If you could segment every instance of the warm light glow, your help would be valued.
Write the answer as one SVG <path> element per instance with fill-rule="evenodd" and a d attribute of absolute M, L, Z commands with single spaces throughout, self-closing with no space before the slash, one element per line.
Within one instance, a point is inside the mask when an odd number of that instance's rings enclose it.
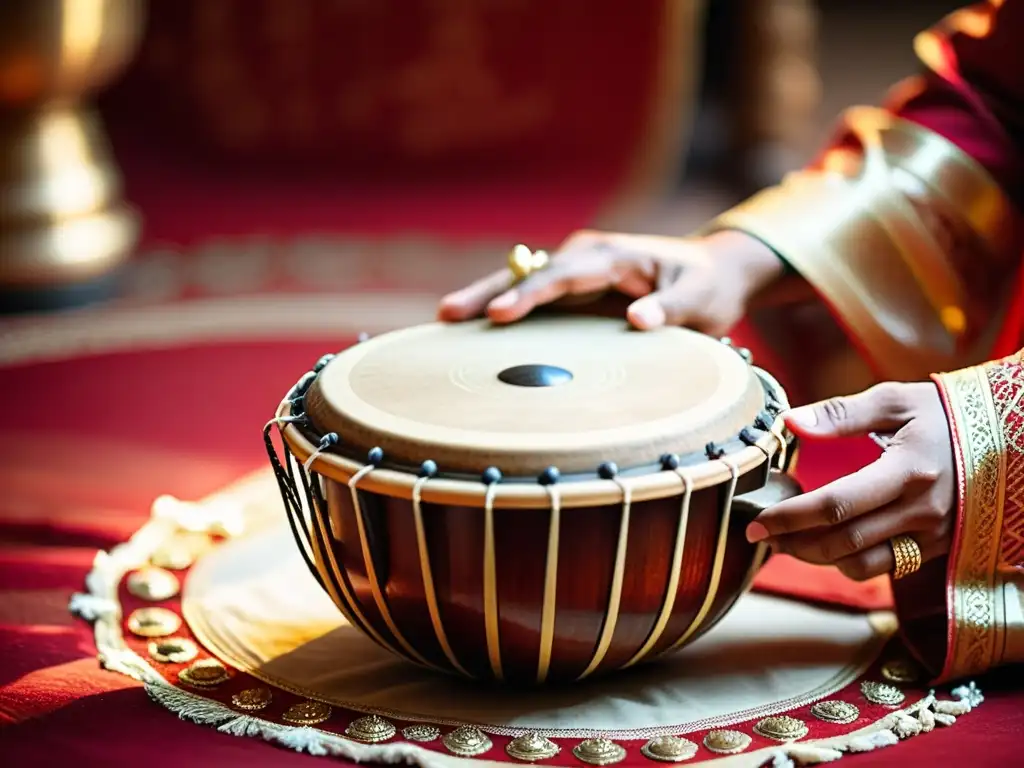
<path fill-rule="evenodd" d="M 61 5 L 62 13 L 61 22 L 61 43 L 63 59 L 71 71 L 89 66 L 95 58 L 102 39 L 105 4 L 104 0 L 76 0 Z"/>
<path fill-rule="evenodd" d="M 952 306 L 948 306 L 941 310 L 940 317 L 944 327 L 953 335 L 959 335 L 963 333 L 966 328 L 966 319 L 964 311 L 958 307 Z"/>
<path fill-rule="evenodd" d="M 977 38 L 984 37 L 991 33 L 997 10 L 1003 4 L 1003 0 L 989 0 L 989 2 L 978 4 L 957 10 L 949 15 L 946 20 L 946 24 L 951 31 Z"/>

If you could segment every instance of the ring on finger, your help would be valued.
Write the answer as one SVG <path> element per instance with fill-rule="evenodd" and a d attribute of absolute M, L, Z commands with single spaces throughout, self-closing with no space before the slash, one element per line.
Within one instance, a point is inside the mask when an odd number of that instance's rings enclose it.
<path fill-rule="evenodd" d="M 892 576 L 895 581 L 916 572 L 922 565 L 922 555 L 920 547 L 912 537 L 905 535 L 893 537 L 890 542 L 895 560 L 895 564 Z"/>
<path fill-rule="evenodd" d="M 510 251 L 507 258 L 507 265 L 517 282 L 521 281 L 533 274 L 546 268 L 550 263 L 550 259 L 546 251 L 542 250 L 534 251 L 522 244 L 517 244 Z"/>

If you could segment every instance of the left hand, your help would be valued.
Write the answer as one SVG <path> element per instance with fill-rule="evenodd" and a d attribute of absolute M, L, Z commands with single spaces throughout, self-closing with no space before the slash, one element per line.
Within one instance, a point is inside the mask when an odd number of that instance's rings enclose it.
<path fill-rule="evenodd" d="M 956 479 L 950 430 L 944 408 L 934 383 L 882 383 L 860 394 L 838 398 L 791 410 L 785 417 L 787 426 L 799 436 L 817 439 L 862 436 L 871 432 L 895 433 L 880 458 L 862 469 L 811 492 L 782 502 L 762 512 L 746 529 L 749 541 L 769 540 L 774 550 L 814 564 L 832 564 L 852 579 L 863 580 L 894 571 L 895 558 L 889 540 L 901 534 L 911 536 L 921 549 L 923 563 L 949 552 L 956 515 Z"/>

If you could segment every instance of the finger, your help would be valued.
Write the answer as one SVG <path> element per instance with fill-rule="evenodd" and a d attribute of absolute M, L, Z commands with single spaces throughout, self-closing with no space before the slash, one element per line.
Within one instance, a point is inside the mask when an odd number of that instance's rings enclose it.
<path fill-rule="evenodd" d="M 639 274 L 637 264 L 626 259 L 619 259 L 609 251 L 601 250 L 579 255 L 564 253 L 549 268 L 532 274 L 516 286 L 497 297 L 488 304 L 485 312 L 494 322 L 509 323 L 520 319 L 539 306 L 551 303 L 569 295 L 595 294 L 615 286 L 631 274 Z"/>
<path fill-rule="evenodd" d="M 879 576 L 893 573 L 895 566 L 895 558 L 891 544 L 887 541 L 835 562 L 836 567 L 845 575 L 857 581 L 864 581 Z M 922 565 L 949 552 L 949 534 L 940 537 L 932 536 L 913 536 L 921 551 Z"/>
<path fill-rule="evenodd" d="M 675 283 L 635 301 L 627 310 L 627 317 L 634 326 L 642 330 L 649 330 L 667 325 L 676 326 L 695 326 L 704 308 L 704 292 L 689 281 L 678 279 Z"/>
<path fill-rule="evenodd" d="M 442 298 L 439 306 L 438 319 L 449 322 L 458 322 L 481 316 L 490 301 L 510 288 L 515 280 L 510 270 L 502 269 L 489 275 L 460 290 L 450 293 Z"/>
<path fill-rule="evenodd" d="M 824 527 L 838 526 L 893 502 L 901 495 L 908 481 L 907 459 L 900 451 L 893 449 L 862 469 L 810 492 L 788 499 L 765 510 L 746 528 L 747 541 L 756 542 L 768 538 Z"/>
<path fill-rule="evenodd" d="M 933 518 L 931 501 L 926 495 L 907 501 L 901 499 L 840 526 L 780 536 L 772 540 L 774 550 L 813 564 L 831 564 L 850 556 L 884 543 L 896 536 L 916 529 L 923 522 Z M 933 529 L 944 533 L 944 527 L 937 527 Z"/>
<path fill-rule="evenodd" d="M 787 426 L 800 436 L 825 438 L 862 436 L 870 432 L 896 431 L 909 421 L 911 404 L 904 385 L 896 383 L 884 383 L 854 395 L 838 397 L 790 410 L 784 416 Z"/>

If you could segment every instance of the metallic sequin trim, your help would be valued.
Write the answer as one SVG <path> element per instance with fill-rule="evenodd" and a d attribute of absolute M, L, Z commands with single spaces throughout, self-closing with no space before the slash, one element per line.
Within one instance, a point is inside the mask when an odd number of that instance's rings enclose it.
<path fill-rule="evenodd" d="M 884 683 L 870 681 L 866 681 L 861 683 L 861 692 L 868 701 L 872 703 L 887 706 L 897 706 L 903 702 L 905 698 L 904 693 L 894 686 Z"/>
<path fill-rule="evenodd" d="M 854 722 L 860 715 L 859 708 L 852 703 L 838 700 L 828 700 L 815 703 L 811 708 L 811 714 L 822 721 L 839 724 L 848 724 Z"/>
<path fill-rule="evenodd" d="M 147 607 L 138 609 L 131 614 L 127 621 L 127 627 L 130 632 L 138 636 L 152 638 L 170 636 L 181 627 L 182 622 L 180 617 L 168 609 L 157 607 Z"/>
<path fill-rule="evenodd" d="M 573 750 L 573 754 L 581 761 L 591 765 L 602 766 L 618 763 L 626 757 L 626 751 L 622 746 L 604 738 L 592 738 L 581 742 Z"/>
<path fill-rule="evenodd" d="M 395 736 L 397 729 L 392 723 L 377 715 L 373 714 L 353 721 L 345 730 L 345 735 L 355 740 L 368 743 L 376 743 L 386 741 Z"/>
<path fill-rule="evenodd" d="M 228 680 L 229 676 L 227 669 L 220 661 L 210 658 L 194 661 L 189 667 L 179 672 L 178 677 L 179 681 L 187 685 L 195 687 L 214 687 Z"/>
<path fill-rule="evenodd" d="M 151 641 L 148 645 L 148 654 L 156 661 L 162 663 L 181 664 L 191 662 L 198 654 L 198 647 L 192 640 L 181 637 L 168 637 Z"/>
<path fill-rule="evenodd" d="M 126 581 L 126 586 L 129 593 L 138 598 L 157 602 L 167 600 L 176 596 L 180 591 L 180 581 L 173 573 L 163 568 L 152 566 L 145 566 L 130 574 Z"/>
<path fill-rule="evenodd" d="M 410 741 L 419 742 L 430 742 L 436 740 L 440 735 L 440 729 L 435 726 L 422 724 L 408 726 L 402 730 L 402 737 Z"/>
<path fill-rule="evenodd" d="M 663 735 L 649 740 L 641 749 L 641 753 L 647 758 L 662 762 L 679 762 L 691 759 L 696 755 L 698 748 L 697 744 L 684 738 L 668 735 Z"/>
<path fill-rule="evenodd" d="M 755 733 L 769 739 L 781 742 L 787 742 L 797 740 L 807 735 L 809 729 L 803 721 L 786 715 L 767 717 L 758 722 L 754 728 Z"/>
<path fill-rule="evenodd" d="M 272 692 L 267 688 L 261 687 L 244 690 L 232 696 L 232 704 L 238 709 L 246 711 L 258 711 L 263 709 L 269 705 L 272 699 Z"/>
<path fill-rule="evenodd" d="M 535 733 L 528 733 L 513 739 L 506 747 L 506 753 L 515 759 L 527 762 L 549 759 L 559 754 L 561 748 L 553 742 L 546 738 Z"/>
<path fill-rule="evenodd" d="M 712 730 L 705 737 L 703 741 L 704 745 L 708 750 L 717 754 L 735 754 L 745 750 L 752 744 L 752 738 L 748 734 L 734 730 Z"/>
<path fill-rule="evenodd" d="M 317 701 L 307 700 L 290 706 L 283 714 L 282 719 L 287 722 L 296 725 L 311 726 L 324 722 L 332 716 L 332 708 L 328 705 Z"/>
<path fill-rule="evenodd" d="M 442 742 L 447 749 L 454 754 L 463 757 L 473 757 L 484 753 L 491 749 L 493 744 L 489 737 L 476 727 L 470 726 L 462 726 L 442 737 Z"/>
<path fill-rule="evenodd" d="M 884 679 L 890 682 L 895 683 L 913 684 L 919 680 L 921 675 L 919 667 L 912 661 L 905 659 L 896 659 L 886 662 L 881 669 L 881 674 Z"/>

